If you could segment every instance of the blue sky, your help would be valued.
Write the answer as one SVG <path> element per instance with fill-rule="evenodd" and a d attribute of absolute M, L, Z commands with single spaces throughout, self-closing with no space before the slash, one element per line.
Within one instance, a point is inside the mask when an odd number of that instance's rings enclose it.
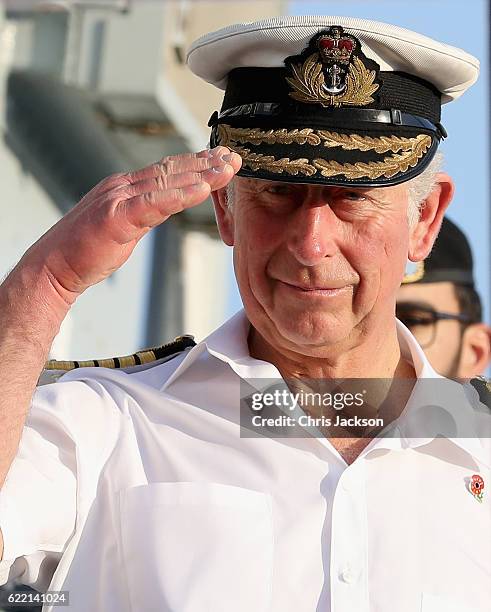
<path fill-rule="evenodd" d="M 488 51 L 489 29 L 487 0 L 471 0 L 466 2 L 461 0 L 326 0 L 319 2 L 303 0 L 290 3 L 290 14 L 327 14 L 360 17 L 383 21 L 411 29 L 446 43 L 462 48 L 479 58 L 481 62 L 481 75 L 479 81 L 461 99 L 444 106 L 442 113 L 442 122 L 450 135 L 442 146 L 446 161 L 445 168 L 456 182 L 456 194 L 449 210 L 449 215 L 466 233 L 471 243 L 475 261 L 475 272 L 478 288 L 485 304 L 486 321 L 490 321 L 490 253 L 489 248 L 491 229 L 489 174 L 489 70 Z M 241 307 L 235 287 L 230 294 L 230 313 Z"/>

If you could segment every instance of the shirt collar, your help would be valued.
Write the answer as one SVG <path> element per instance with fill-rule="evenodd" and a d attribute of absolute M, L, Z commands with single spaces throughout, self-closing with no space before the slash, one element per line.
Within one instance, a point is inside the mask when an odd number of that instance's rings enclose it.
<path fill-rule="evenodd" d="M 433 368 L 427 358 L 423 350 L 410 331 L 402 322 L 396 319 L 396 324 L 398 339 L 402 357 L 414 367 L 417 378 L 443 378 Z"/>
<path fill-rule="evenodd" d="M 434 370 L 420 346 L 412 334 L 401 322 L 396 319 L 397 332 L 402 356 L 413 366 L 418 379 L 405 409 L 394 430 L 397 437 L 376 439 L 366 447 L 364 454 L 375 447 L 400 448 L 417 447 L 431 442 L 439 433 L 437 429 L 441 418 L 448 424 L 448 419 L 454 419 L 456 432 L 465 431 L 467 435 L 449 439 L 458 446 L 475 458 L 487 464 L 483 451 L 483 447 L 476 432 L 469 433 L 473 410 L 460 384 L 443 377 Z M 281 379 L 279 371 L 273 364 L 250 357 L 248 345 L 248 337 L 250 325 L 243 308 L 225 323 L 192 349 L 160 389 L 164 391 L 174 382 L 201 356 L 206 353 L 227 364 L 241 379 Z M 429 407 L 436 412 L 436 424 L 430 429 L 427 424 Z"/>
<path fill-rule="evenodd" d="M 190 350 L 179 366 L 160 389 L 165 389 L 188 369 L 205 351 L 229 365 L 241 378 L 275 378 L 280 377 L 279 371 L 273 364 L 252 358 L 249 352 L 248 339 L 250 323 L 243 309 L 241 309 L 221 326 Z M 442 378 L 433 369 L 421 348 L 410 332 L 400 321 L 396 320 L 398 337 L 402 355 L 408 362 L 412 363 L 418 378 Z"/>
<path fill-rule="evenodd" d="M 271 363 L 255 359 L 249 354 L 248 339 L 250 324 L 243 309 L 241 309 L 232 317 L 191 350 L 179 366 L 160 389 L 164 391 L 179 377 L 205 352 L 227 364 L 241 379 L 264 378 L 276 379 L 282 377 L 275 366 Z"/>

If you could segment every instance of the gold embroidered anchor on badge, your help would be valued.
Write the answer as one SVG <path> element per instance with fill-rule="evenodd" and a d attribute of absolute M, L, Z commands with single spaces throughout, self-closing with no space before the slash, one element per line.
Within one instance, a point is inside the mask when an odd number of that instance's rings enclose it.
<path fill-rule="evenodd" d="M 285 79 L 293 89 L 289 96 L 300 102 L 320 104 L 325 107 L 358 106 L 366 106 L 374 101 L 373 94 L 381 87 L 375 82 L 379 68 L 376 63 L 367 59 L 361 51 L 361 45 L 356 37 L 346 34 L 341 26 L 333 26 L 315 36 L 301 55 L 288 58 L 284 61 L 294 75 Z"/>

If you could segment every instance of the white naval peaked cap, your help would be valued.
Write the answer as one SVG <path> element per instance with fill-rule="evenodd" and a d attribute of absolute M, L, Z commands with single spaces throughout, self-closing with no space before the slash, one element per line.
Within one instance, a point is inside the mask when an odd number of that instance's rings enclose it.
<path fill-rule="evenodd" d="M 463 51 L 403 28 L 370 20 L 332 16 L 308 16 L 304 17 L 279 17 L 252 23 L 232 25 L 202 37 L 191 46 L 187 59 L 190 68 L 198 76 L 225 91 L 221 109 L 213 113 L 209 122 L 211 129 L 210 146 L 224 145 L 242 156 L 241 176 L 261 179 L 346 186 L 379 187 L 398 184 L 412 179 L 427 168 L 440 143 L 448 135 L 441 123 L 441 106 L 463 94 L 479 77 L 479 61 Z"/>
<path fill-rule="evenodd" d="M 479 60 L 460 49 L 434 40 L 418 33 L 396 26 L 372 20 L 337 16 L 314 16 L 276 17 L 255 22 L 235 24 L 200 37 L 190 47 L 187 57 L 188 66 L 197 76 L 221 89 L 225 89 L 229 72 L 239 67 L 282 67 L 286 57 L 301 53 L 310 39 L 318 32 L 331 26 L 340 26 L 359 39 L 366 57 L 378 63 L 381 71 L 401 71 L 423 79 L 434 85 L 442 94 L 442 104 L 457 99 L 477 80 L 479 73 Z"/>

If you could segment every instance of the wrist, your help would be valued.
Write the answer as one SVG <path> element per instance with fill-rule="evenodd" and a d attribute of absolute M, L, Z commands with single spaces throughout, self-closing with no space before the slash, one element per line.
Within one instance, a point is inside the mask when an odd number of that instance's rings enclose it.
<path fill-rule="evenodd" d="M 11 272 L 0 286 L 0 315 L 2 322 L 0 336 L 4 340 L 31 344 L 47 354 L 54 338 L 57 334 L 61 324 L 70 309 L 71 305 L 56 289 L 51 278 L 46 271 L 23 265 L 21 261 Z"/>

